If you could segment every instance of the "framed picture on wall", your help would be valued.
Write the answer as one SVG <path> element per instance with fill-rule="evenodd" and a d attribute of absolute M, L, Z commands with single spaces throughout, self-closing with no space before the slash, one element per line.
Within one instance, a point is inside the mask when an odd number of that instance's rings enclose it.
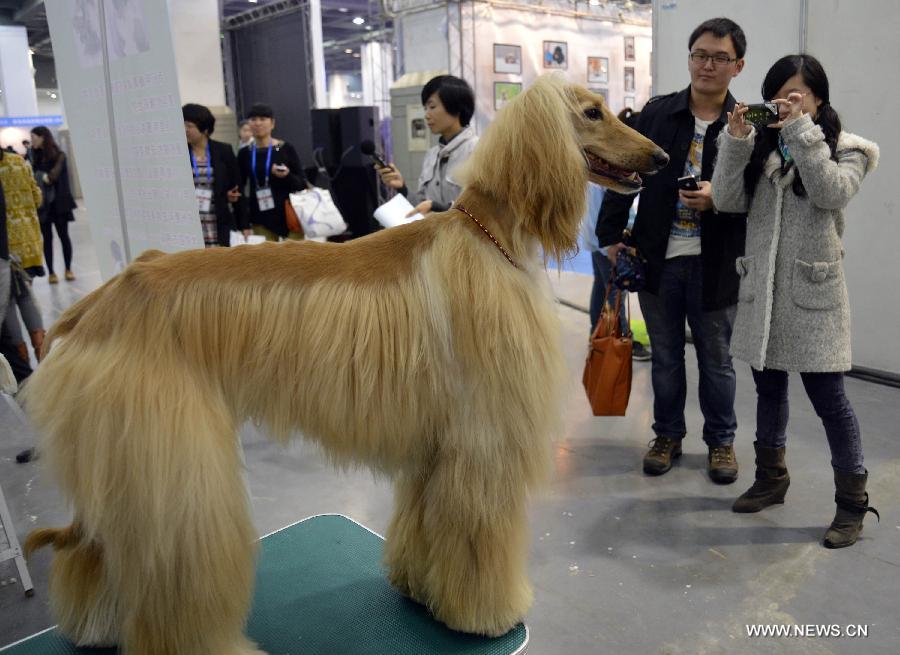
<path fill-rule="evenodd" d="M 522 84 L 517 82 L 494 82 L 494 109 L 499 110 L 522 91 Z"/>
<path fill-rule="evenodd" d="M 522 69 L 521 46 L 505 44 L 493 44 L 494 64 L 494 73 L 522 74 Z"/>
<path fill-rule="evenodd" d="M 604 99 L 605 104 L 608 106 L 609 104 L 609 93 L 607 88 L 589 87 L 589 91 L 596 94 L 601 95 Z"/>
<path fill-rule="evenodd" d="M 587 74 L 587 82 L 597 84 L 608 84 L 609 59 L 605 57 L 588 57 Z"/>
<path fill-rule="evenodd" d="M 638 110 L 635 106 L 635 96 L 624 96 L 624 104 L 623 108 L 630 108 L 636 111 Z"/>
<path fill-rule="evenodd" d="M 635 61 L 635 43 L 634 36 L 624 36 L 624 59 L 627 61 Z"/>
<path fill-rule="evenodd" d="M 543 68 L 554 69 L 562 69 L 564 70 L 568 68 L 568 62 L 567 43 L 555 41 L 543 41 Z"/>
<path fill-rule="evenodd" d="M 635 92 L 635 72 L 634 67 L 624 67 L 624 92 Z"/>

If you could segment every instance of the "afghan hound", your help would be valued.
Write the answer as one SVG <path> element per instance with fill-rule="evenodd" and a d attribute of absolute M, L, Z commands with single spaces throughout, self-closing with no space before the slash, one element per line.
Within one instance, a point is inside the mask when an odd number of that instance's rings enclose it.
<path fill-rule="evenodd" d="M 57 551 L 51 577 L 51 601 L 62 631 L 78 645 L 120 645 L 127 655 L 243 655 L 259 652 L 242 633 L 252 594 L 255 540 L 241 470 L 237 429 L 248 418 L 262 423 L 282 443 L 299 434 L 319 444 L 338 466 L 365 465 L 395 481 L 397 503 L 386 537 L 385 562 L 391 584 L 452 629 L 493 636 L 503 634 L 523 618 L 533 599 L 527 575 L 527 495 L 549 474 L 551 439 L 558 425 L 567 376 L 554 300 L 544 271 L 547 258 L 561 258 L 575 249 L 588 178 L 623 193 L 639 188 L 639 172 L 654 172 L 667 158 L 657 145 L 620 123 L 595 93 L 546 75 L 499 112 L 463 171 L 464 190 L 452 210 L 343 244 L 298 242 L 164 254 L 152 250 L 64 313 L 48 335 L 50 350 L 26 389 L 26 407 L 42 439 L 42 454 L 75 512 L 69 528 L 36 530 L 27 538 L 27 552 L 52 543 Z"/>

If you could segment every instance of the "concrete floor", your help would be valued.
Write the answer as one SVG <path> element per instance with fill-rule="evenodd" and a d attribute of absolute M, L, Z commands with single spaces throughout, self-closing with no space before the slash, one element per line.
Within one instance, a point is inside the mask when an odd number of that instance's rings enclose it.
<path fill-rule="evenodd" d="M 539 655 L 604 653 L 631 654 L 795 653 L 821 655 L 849 653 L 895 655 L 900 652 L 898 593 L 900 586 L 900 521 L 893 505 L 900 494 L 900 441 L 896 440 L 900 390 L 849 379 L 846 385 L 862 426 L 872 502 L 882 513 L 880 525 L 869 515 L 862 540 L 852 548 L 829 552 L 818 543 L 834 512 L 831 471 L 825 436 L 799 383 L 792 380 L 788 461 L 793 482 L 786 504 L 755 515 L 733 515 L 729 505 L 752 481 L 755 399 L 748 367 L 738 363 L 738 459 L 743 469 L 735 486 L 714 486 L 705 475 L 705 448 L 698 434 L 702 423 L 696 399 L 697 366 L 689 366 L 688 424 L 690 432 L 681 462 L 667 475 L 652 479 L 641 474 L 640 461 L 651 435 L 652 411 L 649 363 L 637 363 L 628 417 L 603 419 L 592 417 L 579 383 L 589 323 L 584 313 L 560 306 L 572 376 L 565 431 L 555 444 L 555 474 L 549 488 L 531 502 L 532 550 L 530 566 L 536 601 L 526 620 L 532 632 L 528 653 Z M 342 473 L 331 470 L 313 447 L 300 443 L 284 451 L 248 425 L 243 434 L 256 527 L 261 535 L 313 514 L 339 511 L 383 534 L 392 506 L 390 485 L 364 471 Z M 0 478 L 20 540 L 33 527 L 68 523 L 68 513 L 58 493 L 36 464 L 16 465 L 13 455 L 31 443 L 31 433 L 0 403 Z M 29 565 L 38 594 L 27 600 L 16 583 L 0 587 L 0 647 L 54 624 L 47 606 L 47 578 L 50 553 L 45 550 Z M 100 282 L 84 216 L 74 223 L 76 282 L 49 287 L 44 277 L 34 284 L 48 320 Z M 867 625 L 868 638 L 747 637 L 747 624 Z M 550 273 L 560 298 L 585 306 L 591 279 L 578 273 Z M 17 576 L 12 562 L 0 564 L 0 579 Z"/>

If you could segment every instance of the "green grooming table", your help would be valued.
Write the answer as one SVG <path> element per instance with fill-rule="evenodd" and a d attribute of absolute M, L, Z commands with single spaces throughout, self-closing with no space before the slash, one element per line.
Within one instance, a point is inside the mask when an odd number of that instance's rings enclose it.
<path fill-rule="evenodd" d="M 384 539 L 363 526 L 342 515 L 318 515 L 304 520 L 263 537 L 257 570 L 255 598 L 247 629 L 248 636 L 270 655 L 524 655 L 528 640 L 528 629 L 522 623 L 502 637 L 492 639 L 455 632 L 434 620 L 423 607 L 401 596 L 387 581 L 381 562 Z M 76 648 L 51 628 L 0 650 L 3 655 L 116 655 L 117 649 Z"/>

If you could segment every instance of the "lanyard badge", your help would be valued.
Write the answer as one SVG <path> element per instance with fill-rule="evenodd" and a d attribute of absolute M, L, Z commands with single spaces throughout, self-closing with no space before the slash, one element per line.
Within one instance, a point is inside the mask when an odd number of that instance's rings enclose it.
<path fill-rule="evenodd" d="M 211 208 L 212 192 L 211 188 L 204 189 L 195 187 L 195 192 L 199 207 L 199 211 L 203 213 L 209 213 Z M 212 168 L 209 143 L 207 141 L 206 148 L 206 174 L 207 182 L 211 187 L 212 181 L 211 173 Z M 192 148 L 190 151 L 190 157 L 193 173 L 195 180 L 200 180 L 199 168 Z"/>
<path fill-rule="evenodd" d="M 251 152 L 251 169 L 256 187 L 256 195 L 259 211 L 268 211 L 274 209 L 274 201 L 271 188 L 269 186 L 271 168 L 272 150 L 272 144 L 270 140 L 267 152 L 265 171 L 265 180 L 263 185 L 260 185 L 256 165 L 257 148 L 254 142 Z"/>
<path fill-rule="evenodd" d="M 257 188 L 265 188 L 269 187 L 270 174 L 271 170 L 272 152 L 273 147 L 271 141 L 270 141 L 267 152 L 265 171 L 265 179 L 264 184 L 260 184 L 256 167 L 257 155 L 257 148 L 255 142 L 253 145 L 251 151 L 251 169 L 255 183 Z"/>

